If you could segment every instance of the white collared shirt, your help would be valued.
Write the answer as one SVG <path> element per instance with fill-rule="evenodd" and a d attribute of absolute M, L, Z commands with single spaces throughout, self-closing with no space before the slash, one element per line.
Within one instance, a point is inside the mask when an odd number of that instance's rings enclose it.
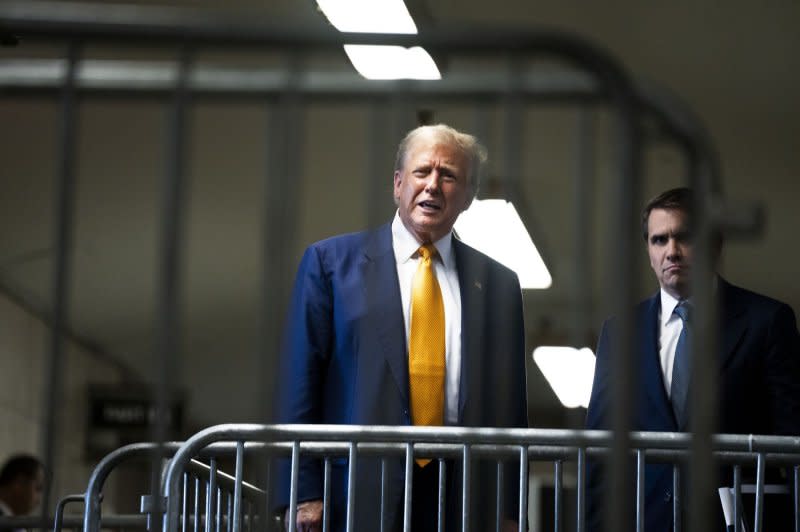
<path fill-rule="evenodd" d="M 451 233 L 433 243 L 437 250 L 438 258 L 434 262 L 435 273 L 442 293 L 445 315 L 446 376 L 445 389 L 445 406 L 444 421 L 446 425 L 455 425 L 458 421 L 458 409 L 461 363 L 461 305 L 459 284 Z M 392 225 L 392 242 L 396 263 L 401 295 L 407 345 L 409 341 L 412 281 L 419 262 L 418 250 L 421 244 L 406 228 L 396 212 Z"/>
<path fill-rule="evenodd" d="M 667 396 L 669 397 L 671 393 L 672 372 L 673 368 L 676 348 L 678 339 L 683 328 L 683 321 L 674 312 L 675 307 L 677 306 L 679 301 L 661 288 L 660 293 L 661 303 L 659 321 L 660 325 L 659 342 L 659 353 L 664 385 L 666 389 Z"/>

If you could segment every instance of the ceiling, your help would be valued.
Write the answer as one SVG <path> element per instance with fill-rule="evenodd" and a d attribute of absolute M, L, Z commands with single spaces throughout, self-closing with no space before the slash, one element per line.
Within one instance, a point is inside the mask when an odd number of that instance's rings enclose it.
<path fill-rule="evenodd" d="M 656 3 L 627 0 L 611 3 L 448 0 L 419 0 L 412 9 L 431 31 L 463 24 L 523 28 L 553 27 L 580 35 L 607 49 L 640 79 L 656 80 L 679 95 L 705 123 L 719 150 L 727 195 L 765 206 L 769 223 L 757 239 L 729 242 L 723 271 L 735 282 L 780 298 L 800 309 L 800 288 L 794 280 L 800 258 L 792 229 L 797 220 L 800 120 L 800 77 L 793 58 L 800 46 L 800 4 L 786 0 L 759 4 L 742 0 Z M 278 258 L 263 246 L 265 205 L 277 205 L 263 185 L 267 114 L 258 102 L 209 102 L 197 107 L 190 125 L 190 179 L 182 228 L 184 259 L 181 273 L 182 351 L 175 384 L 190 396 L 192 422 L 249 421 L 260 415 L 254 399 L 263 398 L 266 372 L 259 345 L 265 317 L 280 315 L 280 308 L 264 313 L 261 276 L 265 264 Z M 77 339 L 127 368 L 133 379 L 151 380 L 158 291 L 158 236 L 160 232 L 160 179 L 164 172 L 164 108 L 158 100 L 99 99 L 82 103 L 77 151 L 79 164 L 69 323 Z M 48 313 L 50 277 L 54 257 L 53 220 L 58 119 L 54 100 L 0 92 L 0 191 L 0 286 L 9 295 L 43 317 Z M 554 273 L 554 289 L 525 296 L 529 343 L 574 339 L 576 260 L 591 260 L 590 322 L 578 336 L 591 339 L 606 311 L 598 289 L 609 277 L 601 265 L 613 240 L 591 240 L 588 256 L 572 247 L 571 222 L 561 221 L 574 205 L 574 190 L 546 160 L 555 156 L 569 162 L 573 152 L 563 146 L 574 140 L 574 111 L 557 106 L 525 115 L 530 146 L 523 158 L 539 171 L 523 187 Z M 368 129 L 353 124 L 369 122 L 368 112 L 354 104 L 315 107 L 305 118 L 305 149 L 314 155 L 301 163 L 303 179 L 292 192 L 298 197 L 288 261 L 294 263 L 305 245 L 324 236 L 364 227 L 369 215 L 362 191 L 373 167 L 363 147 L 371 141 Z M 140 5 L 225 10 L 228 14 L 317 29 L 326 24 L 311 1 L 275 0 L 193 1 L 152 2 Z M 649 150 L 643 196 L 651 195 L 680 181 L 680 159 L 672 149 L 656 146 Z M 552 394 L 532 367 L 532 406 L 542 417 L 564 422 Z M 121 49 L 90 45 L 87 56 L 158 59 L 173 53 L 148 46 Z M 23 39 L 20 47 L 0 49 L 0 59 L 48 57 L 61 48 Z M 605 225 L 612 194 L 602 177 L 592 195 L 592 222 Z M 393 137 L 377 159 L 387 171 L 385 212 L 392 215 L 388 192 Z M 435 113 L 444 120 L 464 121 L 465 107 L 445 107 Z M 602 115 L 597 126 L 600 137 L 612 130 Z M 211 50 L 209 54 L 220 64 L 231 56 Z M 260 61 L 242 52 L 235 62 Z M 653 287 L 650 280 L 641 282 L 643 293 Z M 492 137 L 502 127 L 492 118 Z"/>

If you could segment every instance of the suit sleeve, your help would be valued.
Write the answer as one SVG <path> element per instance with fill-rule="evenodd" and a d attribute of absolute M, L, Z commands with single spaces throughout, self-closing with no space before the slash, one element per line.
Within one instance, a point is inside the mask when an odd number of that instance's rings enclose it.
<path fill-rule="evenodd" d="M 594 378 L 586 420 L 586 428 L 593 430 L 608 430 L 609 395 L 610 371 L 610 348 L 612 323 L 609 319 L 603 325 L 597 345 Z M 587 530 L 596 531 L 601 529 L 603 488 L 604 480 L 602 465 L 597 458 L 588 460 L 587 467 L 587 481 L 586 496 L 587 510 L 586 514 Z"/>
<path fill-rule="evenodd" d="M 511 325 L 511 343 L 509 351 L 511 367 L 510 375 L 511 379 L 510 401 L 512 414 L 509 426 L 520 428 L 528 428 L 526 380 L 526 361 L 524 319 L 523 311 L 522 294 L 517 276 L 513 274 L 513 281 L 509 290 L 508 318 Z M 504 512 L 507 518 L 517 522 L 519 517 L 520 469 L 518 461 L 507 462 L 504 473 L 505 479 L 505 484 L 504 488 L 507 499 Z"/>
<path fill-rule="evenodd" d="M 779 435 L 800 435 L 800 342 L 794 313 L 788 305 L 781 304 L 770 323 L 768 336 L 765 365 L 765 375 L 770 404 L 772 412 L 774 432 Z"/>
<path fill-rule="evenodd" d="M 595 368 L 591 393 L 586 419 L 586 429 L 600 430 L 609 429 L 606 417 L 609 410 L 608 400 L 609 384 L 611 379 L 610 370 L 610 334 L 611 324 L 610 320 L 603 324 L 597 346 L 596 353 Z"/>
<path fill-rule="evenodd" d="M 285 327 L 281 356 L 278 405 L 278 422 L 296 424 L 320 423 L 322 419 L 322 408 L 325 380 L 332 340 L 332 297 L 329 279 L 324 267 L 320 250 L 312 245 L 305 253 L 298 268 Z M 298 501 L 321 499 L 323 494 L 321 465 L 318 459 L 301 458 L 298 491 Z M 275 504 L 279 508 L 288 506 L 290 485 L 290 460 L 282 460 L 278 467 Z"/>

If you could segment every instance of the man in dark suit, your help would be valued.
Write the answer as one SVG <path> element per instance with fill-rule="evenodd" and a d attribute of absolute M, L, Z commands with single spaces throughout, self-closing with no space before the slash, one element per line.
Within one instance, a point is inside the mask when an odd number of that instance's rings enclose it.
<path fill-rule="evenodd" d="M 375 230 L 334 237 L 309 246 L 299 266 L 286 327 L 279 411 L 280 422 L 379 425 L 437 425 L 526 427 L 524 330 L 520 287 L 515 273 L 459 241 L 452 232 L 454 222 L 473 200 L 487 156 L 475 138 L 443 125 L 413 129 L 399 145 L 394 174 L 394 198 L 398 210 L 392 222 Z M 359 456 L 356 480 L 356 530 L 380 530 L 381 460 Z M 412 531 L 436 530 L 438 462 L 415 463 L 413 476 Z M 301 464 L 297 525 L 299 530 L 321 530 L 323 481 L 320 461 L 303 457 Z M 402 458 L 388 460 L 384 522 L 391 531 L 402 525 L 404 470 Z M 344 529 L 348 477 L 346 459 L 332 462 L 331 530 Z M 493 518 L 494 484 L 477 471 L 473 472 L 472 517 L 478 521 Z M 445 516 L 448 530 L 460 527 L 460 466 L 450 460 Z M 516 530 L 518 478 L 514 463 L 506 471 L 504 527 Z M 277 496 L 284 507 L 288 502 L 289 484 L 288 463 L 280 466 Z M 417 289 L 425 274 L 425 298 L 435 293 L 436 303 L 420 308 Z"/>
<path fill-rule="evenodd" d="M 713 280 L 719 319 L 719 424 L 717 432 L 724 433 L 800 435 L 800 343 L 794 313 L 790 307 L 778 301 L 732 285 L 717 275 Z M 691 405 L 686 403 L 686 387 L 676 385 L 687 377 L 681 374 L 681 337 L 685 319 L 678 307 L 691 307 L 690 278 L 692 251 L 690 209 L 693 201 L 691 189 L 679 188 L 664 192 L 649 202 L 643 212 L 643 233 L 652 267 L 660 286 L 660 291 L 636 306 L 634 348 L 639 373 L 636 378 L 632 430 L 676 432 L 687 431 Z M 587 429 L 610 429 L 610 349 L 614 344 L 615 322 L 612 318 L 604 324 L 598 344 L 594 381 L 587 417 Z M 645 531 L 650 532 L 672 531 L 672 465 L 647 463 L 645 477 Z M 603 499 L 602 471 L 598 463 L 592 462 L 589 468 L 587 499 L 589 530 L 598 530 Z M 770 507 L 767 502 L 765 517 L 789 522 L 789 508 Z M 717 240 L 715 254 L 718 259 L 722 243 Z"/>

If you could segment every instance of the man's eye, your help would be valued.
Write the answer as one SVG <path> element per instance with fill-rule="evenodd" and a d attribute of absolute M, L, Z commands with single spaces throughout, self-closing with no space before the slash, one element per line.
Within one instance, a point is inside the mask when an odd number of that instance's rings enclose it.
<path fill-rule="evenodd" d="M 654 245 L 661 245 L 665 244 L 667 240 L 665 236 L 653 236 L 651 239 L 651 243 Z"/>

